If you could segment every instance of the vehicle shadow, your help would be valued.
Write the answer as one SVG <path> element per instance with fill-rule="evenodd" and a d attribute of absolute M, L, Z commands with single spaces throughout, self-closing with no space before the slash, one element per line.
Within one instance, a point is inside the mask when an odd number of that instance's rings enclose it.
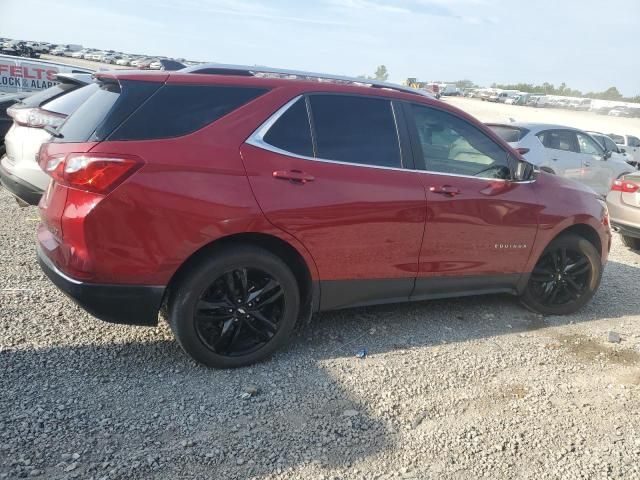
<path fill-rule="evenodd" d="M 48 321 L 53 343 L 58 341 L 56 329 L 71 322 L 79 327 L 78 334 L 64 341 L 73 345 L 30 346 L 27 341 L 0 349 L 0 425 L 0 473 L 9 473 L 9 477 L 38 468 L 46 478 L 67 478 L 70 472 L 81 477 L 110 478 L 265 478 L 282 471 L 302 468 L 312 477 L 333 469 L 347 469 L 365 458 L 398 448 L 397 425 L 375 410 L 355 378 L 346 388 L 344 376 L 356 375 L 368 365 L 354 355 L 365 348 L 369 356 L 395 351 L 490 338 L 506 334 L 636 314 L 640 311 L 639 302 L 629 278 L 640 278 L 640 268 L 610 261 L 599 293 L 584 310 L 572 316 L 543 318 L 522 308 L 512 296 L 476 297 L 356 309 L 318 314 L 311 324 L 299 330 L 290 346 L 269 361 L 241 370 L 215 371 L 196 364 L 179 349 L 165 325 L 131 334 L 130 328 L 95 321 L 66 299 L 57 319 L 42 319 L 36 312 L 30 321 L 37 327 Z M 20 308 L 37 312 L 39 297 L 26 297 Z M 73 461 L 62 455 L 80 453 L 78 464 L 70 471 Z M 127 343 L 117 343 L 123 337 L 138 339 Z"/>

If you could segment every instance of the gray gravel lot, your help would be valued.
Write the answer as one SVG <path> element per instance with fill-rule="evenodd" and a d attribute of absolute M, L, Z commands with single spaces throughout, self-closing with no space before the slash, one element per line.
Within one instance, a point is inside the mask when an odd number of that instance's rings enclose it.
<path fill-rule="evenodd" d="M 640 255 L 624 249 L 617 239 L 600 290 L 591 304 L 576 316 L 542 318 L 521 308 L 515 299 L 507 296 L 481 297 L 351 310 L 318 315 L 312 325 L 298 333 L 290 346 L 267 363 L 235 371 L 211 371 L 192 362 L 178 347 L 165 324 L 153 329 L 111 325 L 91 318 L 55 289 L 41 273 L 33 254 L 37 209 L 19 208 L 4 190 L 0 193 L 0 478 L 163 479 L 209 478 L 232 479 L 348 479 L 403 478 L 425 479 L 514 478 L 640 478 Z M 610 331 L 620 333 L 621 343 L 608 342 Z M 363 347 L 369 351 L 365 359 L 354 357 Z"/>

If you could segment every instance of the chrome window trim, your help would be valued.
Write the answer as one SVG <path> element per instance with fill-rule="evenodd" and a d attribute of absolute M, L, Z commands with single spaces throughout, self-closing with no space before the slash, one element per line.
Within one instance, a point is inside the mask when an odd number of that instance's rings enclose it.
<path fill-rule="evenodd" d="M 493 181 L 519 183 L 532 183 L 536 180 L 517 182 L 509 179 L 489 178 L 458 174 L 425 170 L 413 169 L 402 167 L 377 166 L 373 165 L 353 163 L 301 155 L 276 147 L 266 142 L 264 138 L 270 129 L 283 114 L 305 95 L 298 95 L 290 100 L 275 112 L 249 136 L 245 143 L 252 146 L 274 153 L 304 160 L 325 163 L 356 167 L 407 172 L 464 178 L 485 181 Z M 393 116 L 397 134 L 401 166 L 402 164 L 402 149 L 395 110 L 392 102 L 390 101 Z M 307 109 L 308 119 L 311 123 L 309 107 L 308 103 L 305 98 Z M 312 142 L 314 133 L 310 122 L 310 127 L 312 138 Z"/>

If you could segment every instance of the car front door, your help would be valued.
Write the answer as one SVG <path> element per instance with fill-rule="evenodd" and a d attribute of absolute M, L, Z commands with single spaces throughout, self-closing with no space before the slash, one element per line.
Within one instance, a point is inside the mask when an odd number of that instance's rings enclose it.
<path fill-rule="evenodd" d="M 438 108 L 415 104 L 406 104 L 407 121 L 412 135 L 412 143 L 417 166 L 423 170 L 422 179 L 427 195 L 427 221 L 420 256 L 419 273 L 413 298 L 430 298 L 458 293 L 511 291 L 515 289 L 531 252 L 537 229 L 540 208 L 533 182 L 511 182 L 511 163 L 508 152 L 487 134 L 468 120 Z"/>
<path fill-rule="evenodd" d="M 583 156 L 584 178 L 584 183 L 588 185 L 600 195 L 606 196 L 610 189 L 613 182 L 617 176 L 614 171 L 613 164 L 606 159 L 604 155 L 604 149 L 596 141 L 586 134 L 577 131 L 576 134 L 581 154 Z"/>
<path fill-rule="evenodd" d="M 321 308 L 326 309 L 385 301 L 407 300 L 414 286 L 426 215 L 426 196 L 419 174 L 414 170 L 407 134 L 391 100 L 370 96 L 355 96 L 318 93 L 294 99 L 273 115 L 240 149 L 251 186 L 262 210 L 271 223 L 292 235 L 306 247 L 315 261 L 320 277 Z"/>

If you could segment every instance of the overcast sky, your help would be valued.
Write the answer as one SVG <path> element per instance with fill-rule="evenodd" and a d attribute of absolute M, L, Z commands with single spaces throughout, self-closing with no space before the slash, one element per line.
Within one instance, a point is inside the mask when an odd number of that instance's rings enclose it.
<path fill-rule="evenodd" d="M 584 91 L 602 90 L 615 85 L 627 96 L 640 94 L 640 0 L 278 0 L 111 0 L 94 5 L 88 0 L 0 0 L 0 36 L 60 43 L 78 43 L 90 47 L 227 63 L 264 65 L 348 75 L 372 74 L 378 64 L 386 64 L 390 73 L 390 80 L 400 82 L 409 76 L 423 80 L 454 80 L 468 78 L 479 84 L 523 82 L 566 84 Z"/>

